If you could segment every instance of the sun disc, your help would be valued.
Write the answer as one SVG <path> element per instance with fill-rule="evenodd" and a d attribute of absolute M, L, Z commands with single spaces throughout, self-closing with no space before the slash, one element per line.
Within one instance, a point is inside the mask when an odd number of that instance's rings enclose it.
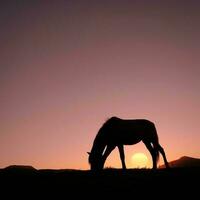
<path fill-rule="evenodd" d="M 146 168 L 148 164 L 148 160 L 147 156 L 143 153 L 136 153 L 132 155 L 131 158 L 131 162 L 133 167 L 136 168 Z"/>

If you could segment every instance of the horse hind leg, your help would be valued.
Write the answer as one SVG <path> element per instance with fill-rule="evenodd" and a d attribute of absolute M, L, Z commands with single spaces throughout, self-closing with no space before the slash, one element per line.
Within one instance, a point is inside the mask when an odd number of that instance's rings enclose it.
<path fill-rule="evenodd" d="M 120 153 L 120 157 L 122 165 L 122 169 L 125 170 L 126 170 L 125 158 L 124 149 L 123 145 L 118 145 L 119 153 Z"/>
<path fill-rule="evenodd" d="M 153 169 L 157 169 L 157 154 L 154 148 L 151 144 L 150 142 L 144 141 L 143 142 L 149 151 L 151 155 L 153 164 Z"/>
<path fill-rule="evenodd" d="M 166 168 L 169 168 L 169 166 L 166 156 L 165 152 L 163 148 L 159 143 L 157 147 L 158 149 L 158 150 L 161 154 L 163 158 Z"/>

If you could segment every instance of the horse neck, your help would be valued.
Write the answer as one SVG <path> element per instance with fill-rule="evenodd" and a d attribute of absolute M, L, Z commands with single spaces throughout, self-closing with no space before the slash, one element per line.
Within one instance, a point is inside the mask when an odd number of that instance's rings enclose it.
<path fill-rule="evenodd" d="M 92 153 L 96 155 L 101 155 L 101 156 L 103 155 L 103 151 L 104 151 L 106 145 L 104 139 L 104 137 L 103 139 L 99 133 L 98 134 L 96 138 L 95 138 L 91 152 Z"/>

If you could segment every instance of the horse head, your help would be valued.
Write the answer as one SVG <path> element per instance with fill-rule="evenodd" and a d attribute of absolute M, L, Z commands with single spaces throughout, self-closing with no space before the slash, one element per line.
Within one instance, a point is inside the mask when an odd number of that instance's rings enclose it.
<path fill-rule="evenodd" d="M 90 165 L 90 169 L 93 171 L 98 171 L 103 169 L 103 160 L 102 155 L 95 155 L 94 153 L 88 152 L 87 153 L 89 154 L 88 161 Z"/>

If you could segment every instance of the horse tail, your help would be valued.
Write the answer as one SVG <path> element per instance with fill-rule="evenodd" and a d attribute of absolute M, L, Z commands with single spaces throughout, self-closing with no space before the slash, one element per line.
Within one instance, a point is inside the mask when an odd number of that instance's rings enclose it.
<path fill-rule="evenodd" d="M 153 125 L 153 131 L 152 129 L 153 133 L 153 137 L 152 142 L 154 149 L 156 157 L 156 165 L 159 161 L 159 148 L 160 144 L 159 146 L 159 140 L 156 128 L 154 124 Z"/>

